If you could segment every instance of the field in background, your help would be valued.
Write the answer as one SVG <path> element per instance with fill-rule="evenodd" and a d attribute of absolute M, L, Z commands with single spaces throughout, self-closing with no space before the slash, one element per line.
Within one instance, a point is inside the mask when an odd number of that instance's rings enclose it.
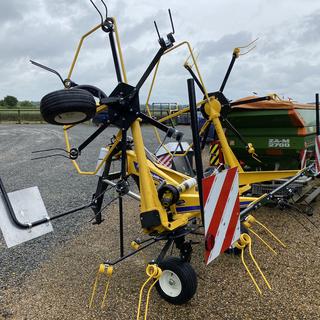
<path fill-rule="evenodd" d="M 22 108 L 13 108 L 11 109 L 0 109 L 0 123 L 15 123 L 19 124 L 24 123 L 33 123 L 35 122 L 44 123 L 44 121 L 40 113 L 39 109 L 32 108 L 28 109 Z"/>
<path fill-rule="evenodd" d="M 0 123 L 14 123 L 18 124 L 27 123 L 45 123 L 38 108 L 0 108 Z M 159 119 L 171 113 L 185 108 L 185 106 L 180 106 L 176 105 L 174 109 L 169 107 L 165 103 L 163 106 L 159 106 L 159 104 L 152 104 L 150 109 L 152 117 L 156 119 Z M 183 124 L 190 124 L 190 113 L 186 113 L 177 117 L 177 118 L 173 119 L 173 123 L 176 125 Z M 141 111 L 146 113 L 145 106 L 141 104 Z"/>

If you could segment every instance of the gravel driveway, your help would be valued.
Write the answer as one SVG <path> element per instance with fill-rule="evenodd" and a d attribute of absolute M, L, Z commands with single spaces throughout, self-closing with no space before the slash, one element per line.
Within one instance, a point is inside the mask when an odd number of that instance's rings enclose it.
<path fill-rule="evenodd" d="M 0 237 L 0 318 L 7 319 L 135 319 L 139 289 L 146 277 L 144 259 L 150 260 L 157 254 L 159 247 L 151 247 L 144 255 L 140 254 L 116 267 L 110 286 L 110 293 L 105 310 L 88 310 L 87 305 L 92 283 L 99 263 L 108 258 L 115 258 L 118 254 L 117 206 L 113 205 L 106 210 L 106 220 L 102 225 L 95 226 L 88 222 L 92 211 L 86 210 L 54 222 L 54 232 L 8 250 Z M 257 294 L 238 257 L 223 255 L 208 267 L 204 266 L 201 247 L 195 248 L 192 263 L 199 275 L 199 286 L 195 297 L 185 306 L 173 306 L 163 301 L 154 291 L 150 304 L 149 319 L 320 319 L 320 267 L 319 203 L 314 203 L 315 213 L 311 224 L 306 218 L 289 210 L 285 211 L 265 207 L 255 214 L 288 244 L 288 249 L 279 249 L 277 256 L 271 254 L 255 238 L 253 249 L 256 257 L 274 289 L 269 291 L 255 272 L 257 279 L 263 290 L 262 297 Z M 59 158 L 31 161 L 31 151 L 64 146 L 61 128 L 47 125 L 0 125 L 0 175 L 8 191 L 38 185 L 50 215 L 89 202 L 97 182 L 97 177 L 79 176 L 66 159 Z M 125 242 L 128 247 L 132 239 L 142 235 L 137 217 L 138 203 L 128 198 L 125 202 L 126 214 Z M 81 157 L 81 164 L 89 170 L 94 165 L 101 146 L 116 132 L 116 128 L 109 128 L 106 133 L 91 144 Z M 95 129 L 90 125 L 79 125 L 73 131 L 72 145 L 77 145 Z M 150 143 L 153 139 L 152 128 L 144 127 L 144 138 L 150 148 L 155 148 Z M 189 140 L 192 132 L 185 126 L 186 136 Z"/>

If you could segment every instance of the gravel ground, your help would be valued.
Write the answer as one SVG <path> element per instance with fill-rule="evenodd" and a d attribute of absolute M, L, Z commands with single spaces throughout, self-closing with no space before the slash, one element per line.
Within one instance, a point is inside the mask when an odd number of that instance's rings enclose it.
<path fill-rule="evenodd" d="M 139 288 L 146 278 L 144 271 L 145 263 L 156 256 L 161 247 L 155 246 L 117 266 L 111 281 L 106 310 L 98 309 L 99 298 L 95 308 L 91 310 L 86 307 L 98 264 L 107 259 L 117 258 L 118 252 L 117 206 L 113 205 L 106 210 L 104 223 L 98 226 L 88 223 L 91 212 L 87 210 L 53 223 L 55 232 L 8 250 L 0 238 L 0 318 L 7 319 L 135 319 Z M 320 257 L 319 246 L 320 242 L 319 229 L 320 223 L 318 203 L 314 203 L 315 213 L 310 219 L 314 224 L 290 210 L 282 211 L 272 208 L 264 208 L 255 214 L 288 244 L 288 249 L 282 249 L 273 243 L 278 250 L 278 256 L 273 255 L 254 238 L 253 251 L 273 289 L 269 291 L 256 273 L 258 282 L 263 290 L 262 297 L 257 294 L 238 257 L 223 255 L 208 267 L 204 266 L 201 247 L 195 247 L 192 263 L 199 276 L 198 290 L 194 298 L 185 306 L 173 306 L 160 299 L 156 292 L 151 295 L 149 319 L 263 319 L 320 319 L 320 278 L 319 271 Z M 50 215 L 89 201 L 96 185 L 96 177 L 80 177 L 70 166 L 66 159 L 54 158 L 38 161 L 30 161 L 32 150 L 54 147 L 64 147 L 60 128 L 46 125 L 28 125 L 12 126 L 0 125 L 0 175 L 9 191 L 38 185 Z M 125 200 L 125 240 L 128 247 L 132 239 L 143 236 L 137 219 L 138 203 L 130 199 Z M 89 169 L 93 159 L 97 158 L 99 147 L 106 137 L 102 137 L 91 145 L 81 158 L 81 163 Z M 75 146 L 95 128 L 82 125 L 75 128 L 73 143 Z M 145 141 L 151 141 L 151 128 L 144 128 Z M 110 137 L 116 130 L 111 127 L 105 135 Z M 191 132 L 185 127 L 187 139 Z"/>

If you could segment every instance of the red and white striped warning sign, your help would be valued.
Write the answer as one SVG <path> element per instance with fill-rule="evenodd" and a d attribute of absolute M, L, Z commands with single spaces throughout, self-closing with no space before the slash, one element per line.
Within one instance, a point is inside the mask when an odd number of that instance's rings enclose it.
<path fill-rule="evenodd" d="M 168 153 L 157 157 L 160 163 L 165 166 L 169 168 L 172 168 L 172 155 Z"/>
<path fill-rule="evenodd" d="M 320 174 L 320 136 L 317 136 L 316 134 L 315 141 L 315 163 L 316 175 Z"/>
<path fill-rule="evenodd" d="M 205 259 L 207 265 L 226 250 L 231 247 L 232 244 L 240 238 L 240 210 L 238 176 L 237 167 L 220 172 L 216 175 L 205 178 L 202 180 L 203 192 L 204 214 L 205 240 Z"/>

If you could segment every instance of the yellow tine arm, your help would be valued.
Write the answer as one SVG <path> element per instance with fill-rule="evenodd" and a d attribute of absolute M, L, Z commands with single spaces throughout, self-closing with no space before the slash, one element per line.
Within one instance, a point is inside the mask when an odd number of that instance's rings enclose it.
<path fill-rule="evenodd" d="M 255 222 L 267 231 L 279 244 L 285 248 L 287 247 L 286 244 L 283 243 L 272 231 L 263 224 L 256 219 L 255 218 Z"/>
<path fill-rule="evenodd" d="M 153 279 L 154 279 L 154 281 L 150 286 L 147 292 L 146 304 L 145 309 L 144 320 L 146 320 L 148 311 L 150 295 L 152 289 L 156 283 L 159 279 L 162 273 L 162 270 L 155 264 L 148 264 L 147 269 L 146 267 L 146 272 L 149 277 L 148 278 L 143 284 L 140 290 L 138 306 L 137 317 L 136 319 L 139 320 L 140 318 L 140 313 L 142 301 L 142 297 L 143 291 L 147 284 Z"/>
<path fill-rule="evenodd" d="M 96 276 L 92 291 L 91 297 L 89 303 L 89 308 L 91 308 L 93 303 L 96 291 L 99 278 L 100 274 L 99 271 Z"/>
<path fill-rule="evenodd" d="M 242 240 L 240 236 L 240 240 L 236 243 L 236 247 L 241 250 L 241 259 L 242 263 L 244 266 L 247 272 L 255 286 L 257 290 L 260 295 L 262 294 L 261 290 L 258 285 L 251 272 L 250 271 L 250 270 L 245 262 L 244 255 L 244 250 L 247 244 L 243 241 Z"/>
<path fill-rule="evenodd" d="M 100 276 L 100 274 L 102 274 L 104 272 L 105 268 L 104 264 L 100 264 L 98 271 L 96 275 L 95 280 L 93 286 L 91 297 L 89 303 L 89 308 L 91 308 L 93 303 L 97 287 Z"/>
<path fill-rule="evenodd" d="M 267 246 L 268 249 L 276 255 L 277 255 L 277 253 L 264 239 L 260 236 L 251 228 L 249 228 L 249 231 L 253 234 L 266 246 Z"/>
<path fill-rule="evenodd" d="M 256 219 L 256 218 L 251 215 L 249 215 L 246 219 L 246 220 L 243 224 L 249 228 L 253 225 L 251 224 L 257 223 L 259 225 L 269 233 L 279 244 L 285 248 L 287 247 L 273 232 L 262 223 Z"/>
<path fill-rule="evenodd" d="M 266 284 L 271 291 L 271 287 L 265 276 L 259 266 L 252 253 L 252 244 L 250 236 L 248 235 L 249 239 L 250 237 L 248 248 L 249 246 L 249 254 L 256 267 L 261 275 Z"/>
<path fill-rule="evenodd" d="M 137 318 L 135 319 L 139 320 L 140 318 L 140 313 L 142 301 L 142 297 L 143 291 L 145 287 L 148 283 L 148 282 L 152 280 L 152 276 L 150 276 L 143 284 L 140 290 L 139 299 L 138 305 Z"/>
<path fill-rule="evenodd" d="M 105 305 L 105 302 L 109 287 L 109 285 L 112 273 L 113 273 L 113 268 L 112 266 L 108 266 L 107 271 L 108 280 L 106 282 L 105 289 L 101 305 L 101 309 L 103 309 Z"/>
<path fill-rule="evenodd" d="M 156 265 L 150 265 L 147 267 L 147 272 L 149 271 L 149 275 L 151 271 L 151 276 L 153 277 L 154 281 L 150 286 L 147 293 L 147 297 L 146 301 L 145 312 L 144 320 L 147 320 L 148 309 L 149 305 L 150 294 L 152 289 L 159 279 L 162 273 L 162 270 Z M 148 268 L 149 266 L 149 269 L 152 268 L 151 270 L 148 270 Z"/>

